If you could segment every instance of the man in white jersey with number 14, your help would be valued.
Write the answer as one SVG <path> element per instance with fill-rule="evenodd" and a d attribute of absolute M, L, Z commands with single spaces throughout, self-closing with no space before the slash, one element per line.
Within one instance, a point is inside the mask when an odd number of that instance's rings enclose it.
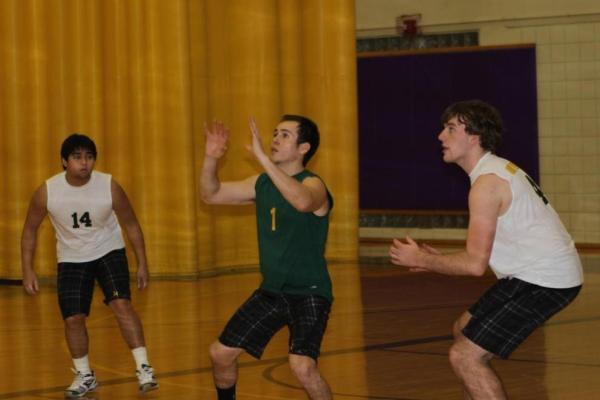
<path fill-rule="evenodd" d="M 390 249 L 391 262 L 418 271 L 428 271 L 451 275 L 483 275 L 489 265 L 498 278 L 498 282 L 455 322 L 453 331 L 455 340 L 450 350 L 450 361 L 455 374 L 462 381 L 465 399 L 506 399 L 507 395 L 499 378 L 489 364 L 494 356 L 506 358 L 537 328 L 553 315 L 567 306 L 579 293 L 583 280 L 580 259 L 570 236 L 539 186 L 523 171 L 509 161 L 493 154 L 502 136 L 503 126 L 500 115 L 495 108 L 479 100 L 457 102 L 448 107 L 442 115 L 443 130 L 438 137 L 442 144 L 444 162 L 458 164 L 469 176 L 472 185 L 469 194 L 469 222 L 465 250 L 456 253 L 442 254 L 427 245 L 419 246 L 408 236 L 405 243 L 395 239 Z"/>
<path fill-rule="evenodd" d="M 73 359 L 75 378 L 72 384 L 64 392 L 65 398 L 78 398 L 95 389 L 98 383 L 88 361 L 88 336 L 86 327 L 96 279 L 103 291 L 105 304 L 110 307 L 116 318 L 122 335 L 131 350 L 135 360 L 140 391 L 144 392 L 158 388 L 153 369 L 148 361 L 142 325 L 131 303 L 128 266 L 123 238 L 117 217 L 126 229 L 138 262 L 137 285 L 139 289 L 146 288 L 149 278 L 143 234 L 134 212 L 123 189 L 109 174 L 93 171 L 97 155 L 96 147 L 93 141 L 85 135 L 73 134 L 64 141 L 61 148 L 61 158 L 64 171 L 50 178 L 35 191 L 31 200 L 22 235 L 22 260 L 23 284 L 26 292 L 33 295 L 40 291 L 33 265 L 37 231 L 44 218 L 48 214 L 56 232 L 58 265 L 57 287 L 59 304 L 64 322 L 66 339 L 70 353 Z"/>

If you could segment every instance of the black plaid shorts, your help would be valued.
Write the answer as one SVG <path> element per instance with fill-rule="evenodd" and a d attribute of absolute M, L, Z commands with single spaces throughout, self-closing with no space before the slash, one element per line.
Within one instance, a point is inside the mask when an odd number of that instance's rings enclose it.
<path fill-rule="evenodd" d="M 534 330 L 573 301 L 580 291 L 581 286 L 564 289 L 547 288 L 533 284 L 514 278 L 510 279 L 506 278 L 500 280 L 486 292 L 469 310 L 472 317 L 462 332 L 470 340 L 484 349 L 502 358 L 507 358 Z"/>
<path fill-rule="evenodd" d="M 325 332 L 332 303 L 324 297 L 311 295 L 301 295 L 281 294 L 257 289 L 236 312 L 226 325 L 219 339 L 222 344 L 229 347 L 243 348 L 249 354 L 259 360 L 266 346 L 276 332 L 286 325 L 290 331 L 289 344 L 289 354 L 308 356 L 316 360 L 319 356 L 322 339 Z"/>
<path fill-rule="evenodd" d="M 58 299 L 63 319 L 76 314 L 82 314 L 89 315 L 94 289 L 95 280 L 97 280 L 104 294 L 105 305 L 115 299 L 121 298 L 130 299 L 129 272 L 125 249 L 118 249 L 110 252 L 98 259 L 89 262 L 77 263 L 64 262 L 58 263 L 58 274 L 57 279 Z"/>

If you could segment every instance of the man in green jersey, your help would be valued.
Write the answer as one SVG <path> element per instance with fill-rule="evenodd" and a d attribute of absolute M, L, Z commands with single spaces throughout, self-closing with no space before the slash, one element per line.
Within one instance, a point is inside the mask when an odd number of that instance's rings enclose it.
<path fill-rule="evenodd" d="M 318 176 L 304 168 L 319 146 L 319 132 L 315 123 L 306 117 L 285 114 L 273 132 L 270 156 L 265 153 L 255 121 L 250 121 L 252 143 L 248 148 L 264 169 L 264 173 L 236 182 L 220 182 L 217 175 L 217 162 L 226 152 L 229 132 L 222 123 L 214 123 L 211 129 L 206 128 L 206 142 L 205 157 L 201 177 L 202 200 L 210 204 L 241 204 L 256 203 L 256 209 L 261 273 L 263 278 L 261 285 L 237 311 L 227 324 L 219 339 L 212 344 L 209 349 L 213 367 L 213 374 L 219 400 L 235 400 L 235 386 L 237 379 L 237 359 L 245 351 L 256 358 L 260 358 L 266 345 L 277 331 L 287 325 L 290 331 L 289 350 L 289 361 L 291 369 L 311 399 L 331 399 L 331 390 L 317 368 L 317 361 L 332 302 L 332 289 L 324 255 L 329 222 L 329 214 L 333 204 L 333 200 L 324 183 Z"/>

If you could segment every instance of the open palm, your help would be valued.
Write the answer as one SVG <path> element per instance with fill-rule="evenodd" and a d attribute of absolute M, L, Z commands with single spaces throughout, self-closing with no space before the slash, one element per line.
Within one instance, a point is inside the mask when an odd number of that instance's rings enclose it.
<path fill-rule="evenodd" d="M 227 144 L 229 137 L 229 131 L 222 122 L 215 121 L 210 128 L 205 125 L 206 144 L 205 149 L 205 154 L 210 157 L 220 158 L 224 155 L 227 150 Z"/>

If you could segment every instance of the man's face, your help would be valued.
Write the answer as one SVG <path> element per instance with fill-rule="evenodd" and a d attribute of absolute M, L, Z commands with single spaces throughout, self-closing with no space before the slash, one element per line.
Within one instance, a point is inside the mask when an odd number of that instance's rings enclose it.
<path fill-rule="evenodd" d="M 76 179 L 88 179 L 90 176 L 95 164 L 96 159 L 91 151 L 84 149 L 77 149 L 69 155 L 67 160 L 62 160 L 63 165 L 68 175 Z"/>
<path fill-rule="evenodd" d="M 443 160 L 448 163 L 455 163 L 464 157 L 477 139 L 479 138 L 475 135 L 470 135 L 466 132 L 464 124 L 459 121 L 457 117 L 453 117 L 444 124 L 444 128 L 438 136 L 442 146 Z"/>
<path fill-rule="evenodd" d="M 273 133 L 271 144 L 271 159 L 275 164 L 290 161 L 294 161 L 299 158 L 301 160 L 309 147 L 308 143 L 297 144 L 298 136 L 298 129 L 299 123 L 295 121 L 283 121 L 278 124 Z"/>

